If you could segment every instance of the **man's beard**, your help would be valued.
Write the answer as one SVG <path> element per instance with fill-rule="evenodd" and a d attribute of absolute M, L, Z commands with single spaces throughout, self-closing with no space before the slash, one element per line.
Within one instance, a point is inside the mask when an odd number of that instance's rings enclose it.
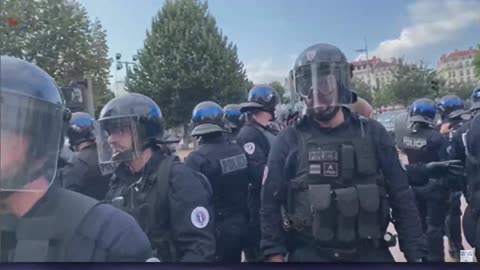
<path fill-rule="evenodd" d="M 331 106 L 326 110 L 322 112 L 314 112 L 316 111 L 312 108 L 307 109 L 307 113 L 314 119 L 321 122 L 327 122 L 333 119 L 340 109 L 340 106 Z"/>

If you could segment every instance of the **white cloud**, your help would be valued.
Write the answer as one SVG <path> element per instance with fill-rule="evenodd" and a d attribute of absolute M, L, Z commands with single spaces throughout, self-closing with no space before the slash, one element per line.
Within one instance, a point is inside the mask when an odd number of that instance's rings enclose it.
<path fill-rule="evenodd" d="M 411 24 L 407 27 L 403 28 L 398 38 L 384 41 L 379 44 L 370 54 L 385 59 L 404 56 L 413 51 L 450 39 L 455 34 L 468 27 L 477 24 L 480 28 L 480 1 L 476 0 L 421 0 L 414 3 L 408 7 L 408 12 Z M 359 59 L 364 58 L 363 53 L 356 58 Z"/>
<path fill-rule="evenodd" d="M 274 64 L 272 58 L 260 59 L 256 59 L 251 61 L 247 61 L 244 66 L 245 66 L 246 71 L 248 78 L 256 84 L 269 83 L 276 81 L 283 83 L 288 76 L 289 71 L 293 66 L 295 60 L 297 56 L 296 54 L 290 54 L 285 58 L 289 60 L 287 65 Z"/>

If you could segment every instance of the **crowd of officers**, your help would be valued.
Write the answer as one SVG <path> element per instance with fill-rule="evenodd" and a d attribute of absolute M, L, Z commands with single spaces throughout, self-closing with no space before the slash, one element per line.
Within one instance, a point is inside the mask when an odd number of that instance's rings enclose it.
<path fill-rule="evenodd" d="M 0 262 L 79 262 L 214 262 L 233 263 L 246 262 L 394 262 L 389 248 L 398 243 L 408 262 L 436 262 L 444 260 L 443 235 L 448 235 L 450 256 L 457 257 L 462 249 L 461 202 L 462 193 L 468 202 L 463 218 L 463 230 L 468 244 L 478 249 L 480 242 L 480 91 L 480 85 L 473 90 L 471 108 L 467 111 L 461 98 L 447 95 L 437 104 L 429 99 L 418 99 L 396 120 L 394 138 L 376 121 L 371 118 L 373 108 L 350 89 L 351 69 L 345 56 L 337 47 L 327 44 L 317 44 L 307 48 L 298 57 L 293 68 L 294 88 L 305 104 L 306 114 L 294 110 L 278 120 L 279 95 L 268 85 L 255 85 L 249 92 L 247 102 L 223 107 L 212 101 L 201 102 L 192 110 L 193 135 L 200 145 L 181 162 L 172 146 L 179 141 L 166 135 L 160 107 L 149 97 L 134 92 L 112 99 L 105 105 L 97 119 L 86 113 L 69 111 L 58 87 L 50 76 L 34 64 L 8 56 L 1 56 L 1 97 Z M 67 160 L 61 154 L 66 136 L 73 156 Z M 408 165 L 399 161 L 399 151 L 408 156 Z M 398 235 L 386 231 L 392 222 Z"/>

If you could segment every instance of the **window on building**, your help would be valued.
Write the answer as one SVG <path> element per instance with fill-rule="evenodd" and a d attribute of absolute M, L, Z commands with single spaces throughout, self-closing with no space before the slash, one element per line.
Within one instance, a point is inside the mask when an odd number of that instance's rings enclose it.
<path fill-rule="evenodd" d="M 464 75 L 463 70 L 460 70 L 460 76 L 463 76 Z"/>
<path fill-rule="evenodd" d="M 468 68 L 466 71 L 466 75 L 470 75 L 470 70 Z"/>
<path fill-rule="evenodd" d="M 452 77 L 455 77 L 456 76 L 456 72 L 454 71 L 452 71 Z"/>

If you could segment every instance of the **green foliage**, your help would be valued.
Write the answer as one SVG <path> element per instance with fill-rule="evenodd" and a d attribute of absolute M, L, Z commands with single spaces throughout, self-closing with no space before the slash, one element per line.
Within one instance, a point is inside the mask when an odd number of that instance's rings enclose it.
<path fill-rule="evenodd" d="M 479 81 L 480 79 L 480 52 L 477 52 L 477 53 L 473 61 L 473 65 L 475 66 L 476 77 Z M 478 44 L 478 48 L 480 51 L 480 44 Z"/>
<path fill-rule="evenodd" d="M 92 76 L 96 106 L 101 106 L 114 95 L 108 89 L 108 75 L 110 64 L 108 57 L 108 48 L 106 44 L 106 34 L 98 20 L 91 24 L 85 8 L 74 0 L 38 0 L 34 1 L 20 0 L 2 0 L 2 7 L 0 11 L 0 53 L 17 57 L 35 63 L 49 74 L 62 86 L 70 84 L 70 82 L 83 79 L 86 74 Z M 10 25 L 8 18 L 17 21 L 17 26 Z"/>
<path fill-rule="evenodd" d="M 359 79 L 355 78 L 352 81 L 352 87 L 354 91 L 356 91 L 357 94 L 368 102 L 368 103 L 373 104 L 373 97 L 372 92 L 369 85 Z"/>
<path fill-rule="evenodd" d="M 456 95 L 465 100 L 469 99 L 471 95 L 475 85 L 474 83 L 460 82 L 454 82 L 448 84 L 444 83 L 442 86 L 439 97 L 440 97 L 451 94 Z"/>
<path fill-rule="evenodd" d="M 143 48 L 138 51 L 138 65 L 131 75 L 129 91 L 142 93 L 153 98 L 162 108 L 167 125 L 171 127 L 188 122 L 191 117 L 192 110 L 197 103 L 207 100 L 211 100 L 224 105 L 228 103 L 236 103 L 244 101 L 248 84 L 243 65 L 238 59 L 236 46 L 225 37 L 216 25 L 214 17 L 209 14 L 207 3 L 197 0 L 167 0 L 160 11 L 152 20 L 151 29 L 147 33 Z"/>
<path fill-rule="evenodd" d="M 284 95 L 286 91 L 284 87 L 280 82 L 276 81 L 273 82 L 269 84 L 271 87 L 275 89 L 280 98 L 280 100 L 282 103 L 286 102 Z"/>
<path fill-rule="evenodd" d="M 407 63 L 402 59 L 398 59 L 395 66 L 391 70 L 393 77 L 393 79 L 380 90 L 376 96 L 376 105 L 387 105 L 400 104 L 406 106 L 415 100 L 424 97 L 433 98 L 439 95 L 440 85 L 435 71 L 427 67 L 421 63 L 418 65 L 412 65 Z"/>

